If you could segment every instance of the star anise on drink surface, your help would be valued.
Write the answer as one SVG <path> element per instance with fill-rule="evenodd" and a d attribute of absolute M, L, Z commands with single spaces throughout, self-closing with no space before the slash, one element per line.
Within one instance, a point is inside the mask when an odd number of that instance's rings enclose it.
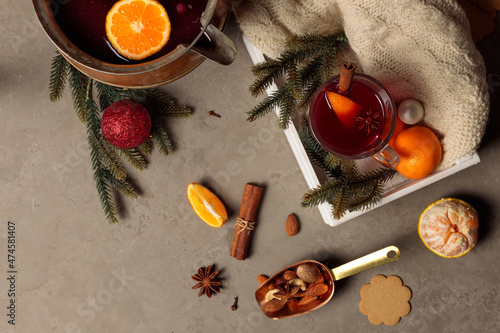
<path fill-rule="evenodd" d="M 215 271 L 211 273 L 211 265 L 208 265 L 204 271 L 201 266 L 198 270 L 198 274 L 193 276 L 192 275 L 192 279 L 199 282 L 191 288 L 194 289 L 201 288 L 199 293 L 199 297 L 204 293 L 210 298 L 213 292 L 220 294 L 219 287 L 223 283 L 214 279 L 219 273 L 219 271 Z"/>
<path fill-rule="evenodd" d="M 367 111 L 361 111 L 361 115 L 354 118 L 356 122 L 359 122 L 360 124 L 357 129 L 358 131 L 364 129 L 366 136 L 368 136 L 372 130 L 375 131 L 379 131 L 377 124 L 383 123 L 379 120 L 376 119 L 379 118 L 382 113 L 382 111 L 378 111 L 372 114 L 372 111 L 370 107 L 369 107 Z"/>
<path fill-rule="evenodd" d="M 283 305 L 291 301 L 298 301 L 300 297 L 304 296 L 302 295 L 304 294 L 300 292 L 300 286 L 296 285 L 296 286 L 291 287 L 289 283 L 287 283 L 285 287 L 280 286 L 276 286 L 279 291 L 274 294 L 274 297 L 280 300 L 280 304 Z"/>

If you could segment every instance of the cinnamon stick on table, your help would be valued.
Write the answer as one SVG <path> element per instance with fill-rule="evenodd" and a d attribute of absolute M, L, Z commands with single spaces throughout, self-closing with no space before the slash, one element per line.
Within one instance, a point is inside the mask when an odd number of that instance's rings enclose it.
<path fill-rule="evenodd" d="M 238 260 L 245 260 L 250 240 L 250 237 L 255 226 L 255 222 L 258 209 L 262 195 L 263 188 L 249 184 L 245 184 L 242 200 L 234 233 L 230 252 L 230 256 L 234 257 Z"/>

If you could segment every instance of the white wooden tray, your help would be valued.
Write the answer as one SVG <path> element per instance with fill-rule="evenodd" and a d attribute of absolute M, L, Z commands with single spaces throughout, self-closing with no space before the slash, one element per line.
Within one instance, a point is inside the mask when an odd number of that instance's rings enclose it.
<path fill-rule="evenodd" d="M 422 179 L 416 180 L 411 180 L 397 174 L 389 181 L 386 184 L 382 200 L 372 209 L 374 209 L 444 178 L 480 162 L 479 156 L 476 153 L 459 161 L 451 167 L 432 174 Z M 316 188 L 321 184 L 320 179 L 324 180 L 325 178 L 321 171 L 313 166 L 302 144 L 295 126 L 290 126 L 284 132 L 306 181 L 309 188 Z M 336 226 L 365 213 L 370 210 L 359 211 L 348 213 L 338 220 L 334 219 L 331 213 L 332 205 L 325 203 L 318 206 L 321 215 L 325 223 L 331 226 Z M 243 35 L 244 42 L 254 65 L 265 60 L 264 55 Z M 358 164 L 361 171 L 373 169 L 378 166 L 377 162 L 371 158 L 358 161 Z M 274 84 L 265 91 L 269 96 L 277 90 L 277 86 Z M 280 109 L 276 108 L 277 115 L 279 115 Z"/>

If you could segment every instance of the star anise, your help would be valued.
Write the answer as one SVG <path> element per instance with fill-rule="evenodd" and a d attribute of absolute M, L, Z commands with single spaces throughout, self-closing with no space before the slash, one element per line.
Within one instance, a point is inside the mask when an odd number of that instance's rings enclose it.
<path fill-rule="evenodd" d="M 299 298 L 303 296 L 302 293 L 299 293 L 300 289 L 300 286 L 296 285 L 297 286 L 290 287 L 289 283 L 288 282 L 284 288 L 281 286 L 276 286 L 279 291 L 274 294 L 274 297 L 280 300 L 280 304 L 283 305 L 291 301 L 295 301 L 295 302 L 299 300 Z"/>
<path fill-rule="evenodd" d="M 193 285 L 192 289 L 202 288 L 199 293 L 199 298 L 204 292 L 209 298 L 212 296 L 212 292 L 220 293 L 219 288 L 222 283 L 214 278 L 219 274 L 219 271 L 215 271 L 211 274 L 211 264 L 204 270 L 201 266 L 198 270 L 198 274 L 193 276 L 192 275 L 192 280 L 199 281 L 194 287 Z"/>
<path fill-rule="evenodd" d="M 362 123 L 358 126 L 357 130 L 363 130 L 364 128 L 366 136 L 368 136 L 372 130 L 375 131 L 379 131 L 377 124 L 381 124 L 381 121 L 376 119 L 382 114 L 382 111 L 378 111 L 373 114 L 371 109 L 370 106 L 366 112 L 362 111 L 361 110 L 362 114 L 361 116 L 357 116 L 354 118 L 356 122 Z"/>

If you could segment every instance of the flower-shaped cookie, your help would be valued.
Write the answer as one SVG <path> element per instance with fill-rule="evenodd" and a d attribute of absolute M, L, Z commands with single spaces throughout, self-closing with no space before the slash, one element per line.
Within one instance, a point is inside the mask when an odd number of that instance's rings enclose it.
<path fill-rule="evenodd" d="M 379 325 L 383 323 L 389 326 L 396 325 L 400 320 L 400 318 L 406 316 L 410 311 L 410 305 L 409 301 L 411 297 L 411 291 L 408 287 L 403 285 L 402 280 L 397 276 L 391 276 L 387 277 L 383 275 L 376 275 L 371 279 L 370 283 L 363 285 L 360 292 L 361 300 L 359 304 L 359 308 L 362 313 L 368 316 L 369 321 L 375 325 Z"/>

